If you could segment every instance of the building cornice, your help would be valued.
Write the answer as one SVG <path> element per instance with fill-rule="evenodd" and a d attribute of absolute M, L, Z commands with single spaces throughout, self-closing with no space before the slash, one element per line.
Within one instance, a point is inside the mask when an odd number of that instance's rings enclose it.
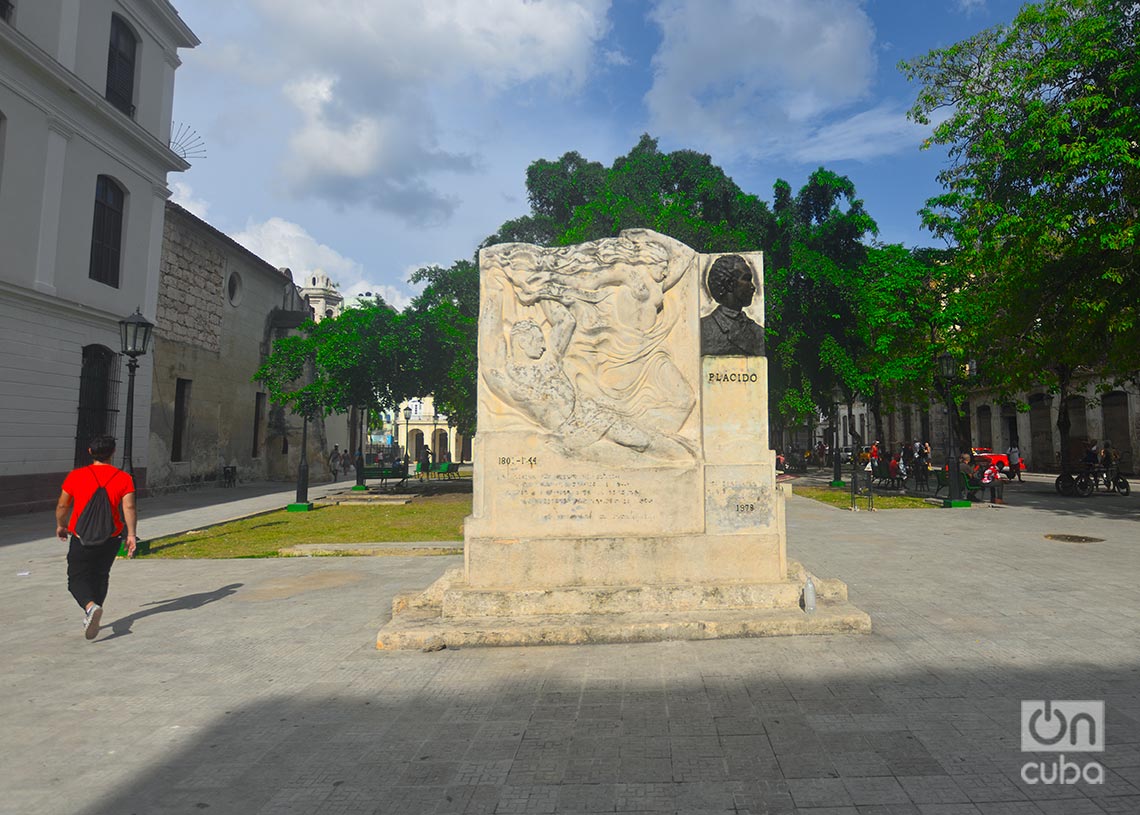
<path fill-rule="evenodd" d="M 94 324 L 117 323 L 127 316 L 127 312 L 118 314 L 84 304 L 78 301 L 66 299 L 54 294 L 43 293 L 0 280 L 0 296 L 6 296 L 56 312 L 65 311 L 73 318 L 84 319 Z M 144 315 L 153 321 L 153 315 Z"/>
<path fill-rule="evenodd" d="M 78 98 L 83 109 L 107 128 L 118 135 L 141 155 L 153 161 L 168 172 L 183 172 L 191 166 L 137 122 L 121 112 L 76 74 L 63 66 L 27 37 L 11 26 L 0 24 L 0 48 L 9 52 L 13 59 L 22 62 L 29 71 L 44 78 L 46 86 L 66 98 L 68 93 Z M 84 132 L 85 138 L 116 157 L 121 157 L 121 151 L 112 150 L 64 109 L 45 100 L 42 96 L 16 82 L 12 76 L 0 73 L 0 82 L 46 113 L 51 121 L 74 132 Z"/>

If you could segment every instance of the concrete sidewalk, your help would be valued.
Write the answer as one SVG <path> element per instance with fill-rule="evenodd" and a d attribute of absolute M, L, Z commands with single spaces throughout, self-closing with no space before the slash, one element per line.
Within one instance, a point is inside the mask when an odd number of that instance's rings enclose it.
<path fill-rule="evenodd" d="M 120 561 L 114 568 L 103 633 L 93 643 L 83 640 L 78 609 L 66 591 L 63 547 L 5 524 L 0 551 L 0 599 L 3 696 L 0 700 L 0 813 L 175 813 L 686 812 L 816 813 L 820 815 L 1140 812 L 1140 534 L 1133 498 L 1054 506 L 1042 487 L 1039 505 L 849 513 L 794 496 L 789 502 L 789 555 L 819 573 L 845 579 L 854 602 L 872 615 L 876 630 L 868 636 L 386 653 L 372 647 L 395 593 L 425 586 L 460 558 L 315 558 L 214 561 Z M 1105 784 L 1029 785 L 1021 774 L 1026 762 L 1053 762 L 1055 753 L 1021 753 L 1021 700 L 1088 699 L 1106 702 L 1104 753 L 1066 753 L 1066 761 L 1103 765 Z M 145 535 L 283 504 L 290 493 L 250 490 L 221 504 L 201 492 L 144 501 Z M 1044 538 L 1047 533 L 1101 538 L 1097 543 L 1067 544 Z"/>

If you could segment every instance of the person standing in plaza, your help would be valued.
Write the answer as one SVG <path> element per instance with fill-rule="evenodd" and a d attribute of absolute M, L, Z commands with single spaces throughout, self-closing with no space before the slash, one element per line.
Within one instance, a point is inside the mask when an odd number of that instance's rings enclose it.
<path fill-rule="evenodd" d="M 341 466 L 342 457 L 338 444 L 334 444 L 334 448 L 329 455 L 328 462 L 333 481 L 336 482 L 338 478 L 338 471 Z"/>
<path fill-rule="evenodd" d="M 1022 481 L 1021 474 L 1021 460 L 1019 448 L 1016 442 L 1012 442 L 1007 451 L 1007 456 L 1009 463 L 1011 481 L 1015 477 L 1020 482 Z"/>
<path fill-rule="evenodd" d="M 56 508 L 57 538 L 62 541 L 70 540 L 67 558 L 68 589 L 84 612 L 83 626 L 86 639 L 91 640 L 97 636 L 109 584 L 109 573 L 121 546 L 124 526 L 127 534 L 126 542 L 128 557 L 134 557 L 137 545 L 137 516 L 133 476 L 109 464 L 117 448 L 114 437 L 102 435 L 91 440 L 88 451 L 93 460 L 93 464 L 72 470 L 64 480 Z M 106 490 L 114 533 L 100 541 L 83 541 L 76 533 L 76 526 L 89 502 L 100 488 Z"/>

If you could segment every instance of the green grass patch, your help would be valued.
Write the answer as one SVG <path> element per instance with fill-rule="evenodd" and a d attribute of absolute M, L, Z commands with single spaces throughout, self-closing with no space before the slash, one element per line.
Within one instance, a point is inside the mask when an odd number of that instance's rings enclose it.
<path fill-rule="evenodd" d="M 462 521 L 471 511 L 471 494 L 452 494 L 419 498 L 406 505 L 390 506 L 339 506 L 317 507 L 309 512 L 288 512 L 284 510 L 151 541 L 150 553 L 140 557 L 151 558 L 243 558 L 276 557 L 280 548 L 302 544 L 437 541 L 462 541 Z"/>
<path fill-rule="evenodd" d="M 841 488 L 806 486 L 795 485 L 792 489 L 794 494 L 809 498 L 833 506 L 850 509 L 851 497 L 850 488 Z M 874 500 L 875 509 L 927 509 L 936 508 L 922 497 L 880 493 L 876 493 Z M 857 507 L 865 510 L 867 499 L 866 495 L 858 495 Z"/>

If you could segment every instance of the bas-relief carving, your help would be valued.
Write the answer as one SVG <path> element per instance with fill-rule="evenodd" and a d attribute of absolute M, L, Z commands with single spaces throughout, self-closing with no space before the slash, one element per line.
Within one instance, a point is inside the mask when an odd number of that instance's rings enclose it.
<path fill-rule="evenodd" d="M 549 249 L 523 244 L 507 244 L 486 249 L 481 257 L 483 294 L 480 330 L 482 380 L 508 413 L 489 403 L 495 429 L 508 429 L 513 425 L 538 429 L 552 448 L 564 456 L 611 464 L 691 463 L 696 458 L 697 438 L 691 419 L 696 403 L 696 383 L 676 364 L 685 345 L 695 340 L 685 306 L 694 295 L 697 254 L 671 238 L 644 230 L 628 230 L 619 237 L 570 247 Z"/>

